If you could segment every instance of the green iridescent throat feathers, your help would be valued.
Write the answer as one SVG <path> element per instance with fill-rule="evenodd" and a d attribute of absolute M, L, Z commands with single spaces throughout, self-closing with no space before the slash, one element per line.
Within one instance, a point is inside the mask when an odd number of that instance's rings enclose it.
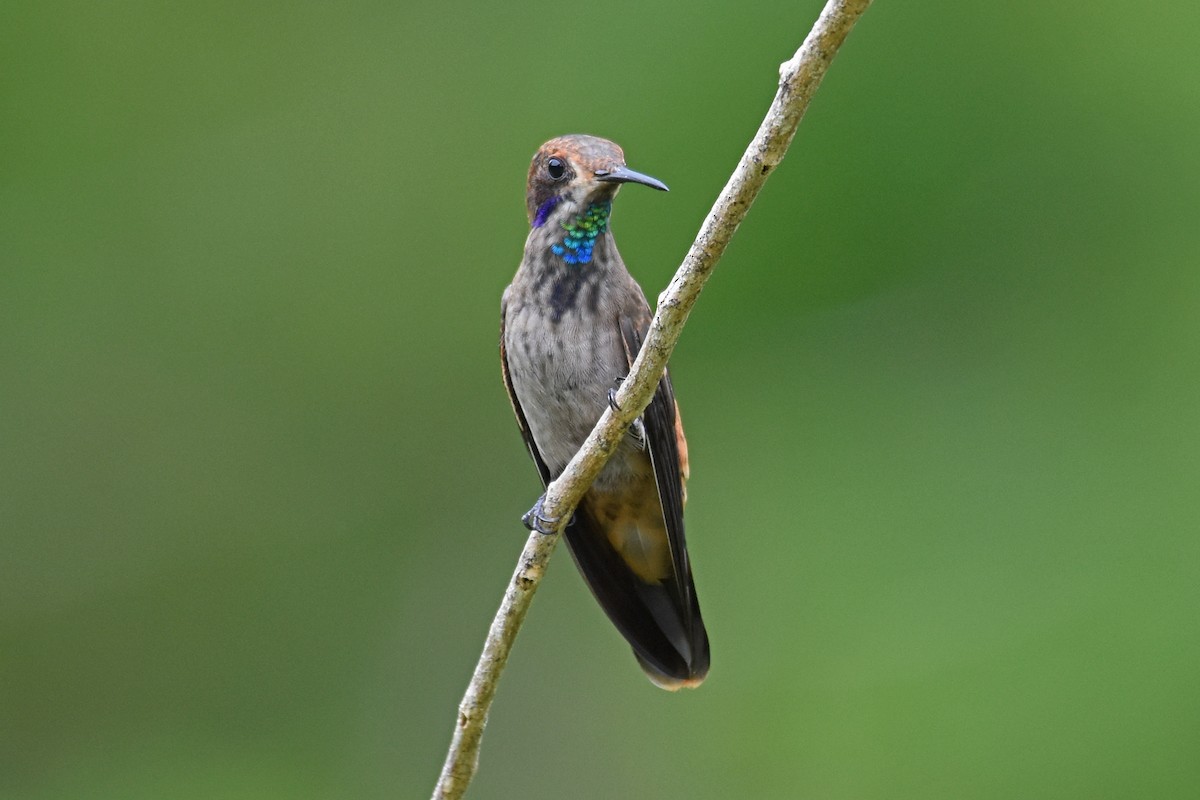
<path fill-rule="evenodd" d="M 561 244 L 552 245 L 551 251 L 562 258 L 566 264 L 590 264 L 596 239 L 607 230 L 609 217 L 611 210 L 611 200 L 590 204 L 583 214 L 574 216 L 570 222 L 563 222 L 561 226 L 566 234 Z"/>

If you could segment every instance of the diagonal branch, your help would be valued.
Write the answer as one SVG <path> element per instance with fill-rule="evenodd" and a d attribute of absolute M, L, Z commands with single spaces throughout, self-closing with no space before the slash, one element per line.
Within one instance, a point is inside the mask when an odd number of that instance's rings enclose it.
<path fill-rule="evenodd" d="M 837 51 L 872 0 L 829 0 L 802 46 L 790 60 L 781 65 L 779 89 L 767 115 L 704 222 L 684 261 L 660 299 L 648 335 L 615 400 L 620 410 L 607 409 L 575 457 L 547 489 L 542 514 L 565 522 L 617 447 L 628 427 L 647 407 L 688 316 L 710 274 L 773 168 L 780 163 L 812 98 Z M 489 631 L 483 652 L 460 706 L 453 741 L 433 796 L 434 800 L 454 800 L 463 796 L 477 766 L 480 741 L 496 686 L 514 640 L 562 530 L 552 535 L 531 534 Z"/>

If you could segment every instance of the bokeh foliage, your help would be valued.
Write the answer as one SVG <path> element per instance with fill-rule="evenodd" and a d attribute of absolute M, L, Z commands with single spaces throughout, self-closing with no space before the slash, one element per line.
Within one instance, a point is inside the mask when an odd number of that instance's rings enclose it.
<path fill-rule="evenodd" d="M 49 2 L 8 4 L 0 16 L 0 797 L 10 798 L 381 798 L 426 796 L 440 765 L 460 695 L 524 535 L 516 521 L 538 491 L 498 381 L 498 299 L 519 258 L 525 229 L 522 189 L 528 155 L 549 136 L 580 130 L 620 140 L 632 165 L 670 183 L 671 195 L 626 189 L 613 217 L 624 255 L 652 299 L 665 283 L 772 96 L 777 64 L 792 54 L 821 5 L 628 2 L 584 9 L 545 4 Z M 560 551 L 520 639 L 494 708 L 474 797 L 853 798 L 1190 796 L 1200 780 L 1198 456 L 1200 365 L 1198 6 L 878 1 L 839 55 L 792 149 L 739 233 L 686 330 L 672 367 L 693 451 L 688 530 L 715 661 L 703 690 L 674 697 L 649 686 Z"/>

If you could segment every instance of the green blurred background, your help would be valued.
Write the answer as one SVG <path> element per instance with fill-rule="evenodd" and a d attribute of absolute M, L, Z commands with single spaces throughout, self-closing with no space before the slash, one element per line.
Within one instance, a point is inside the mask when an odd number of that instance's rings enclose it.
<path fill-rule="evenodd" d="M 498 300 L 522 253 L 527 159 L 545 138 L 578 130 L 618 139 L 632 165 L 670 183 L 671 195 L 626 189 L 613 218 L 624 255 L 652 299 L 663 288 L 774 94 L 777 66 L 798 47 L 821 3 L 689 4 L 624 0 L 588 9 L 541 4 L 51 2 L 6 4 L 0 17 L 0 790 L 2 798 L 422 798 L 433 788 L 466 680 L 525 535 L 517 520 L 539 491 L 499 382 Z M 835 798 L 1194 797 L 1200 778 L 1200 507 L 1199 81 L 1200 5 L 1178 2 L 1135 14 L 1120 4 L 876 2 L 839 55 L 798 136 L 704 293 L 672 364 L 693 451 L 688 530 L 715 663 L 703 690 L 672 696 L 649 685 L 560 550 L 521 635 L 495 705 L 472 798 Z"/>

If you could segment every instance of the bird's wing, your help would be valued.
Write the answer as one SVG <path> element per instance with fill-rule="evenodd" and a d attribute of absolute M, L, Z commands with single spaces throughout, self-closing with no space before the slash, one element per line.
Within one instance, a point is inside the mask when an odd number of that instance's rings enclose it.
<path fill-rule="evenodd" d="M 508 362 L 505 344 L 505 328 L 506 306 L 502 304 L 501 315 L 500 340 L 500 352 L 503 381 L 523 439 L 530 454 L 539 472 L 543 485 L 548 485 L 551 479 L 550 471 L 538 450 L 512 382 Z"/>
<path fill-rule="evenodd" d="M 679 599 L 683 608 L 690 610 L 694 602 L 691 570 L 686 547 L 683 518 L 687 472 L 687 448 L 669 374 L 665 369 L 654 395 L 642 416 L 647 450 L 651 459 L 670 548 L 673 570 L 680 593 Z M 633 317 L 623 316 L 620 321 L 622 338 L 630 367 L 639 352 L 650 322 L 649 308 L 645 308 L 643 313 Z"/>

